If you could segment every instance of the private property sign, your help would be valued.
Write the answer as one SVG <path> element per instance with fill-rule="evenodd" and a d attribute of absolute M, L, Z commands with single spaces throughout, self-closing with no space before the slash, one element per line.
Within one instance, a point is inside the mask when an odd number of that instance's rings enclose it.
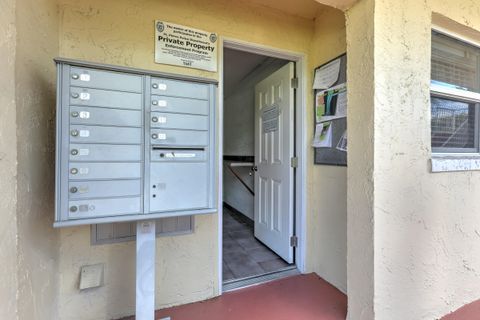
<path fill-rule="evenodd" d="M 155 23 L 155 62 L 157 63 L 181 66 L 217 72 L 217 34 L 157 20 Z"/>

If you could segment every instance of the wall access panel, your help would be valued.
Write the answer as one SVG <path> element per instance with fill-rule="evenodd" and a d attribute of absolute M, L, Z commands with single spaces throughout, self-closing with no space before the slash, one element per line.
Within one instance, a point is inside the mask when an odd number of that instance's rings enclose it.
<path fill-rule="evenodd" d="M 141 220 L 216 212 L 215 149 L 215 107 L 216 85 L 215 80 L 160 73 L 151 71 L 56 58 L 58 79 L 57 86 L 56 212 L 55 226 L 64 226 Z"/>

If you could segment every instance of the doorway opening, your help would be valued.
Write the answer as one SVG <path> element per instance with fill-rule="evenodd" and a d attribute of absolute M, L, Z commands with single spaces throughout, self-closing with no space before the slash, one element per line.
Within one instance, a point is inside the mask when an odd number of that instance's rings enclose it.
<path fill-rule="evenodd" d="M 223 175 L 221 242 L 221 264 L 223 289 L 228 290 L 292 274 L 298 273 L 297 266 L 298 225 L 298 220 L 295 214 L 297 206 L 296 187 L 296 147 L 297 138 L 296 114 L 297 92 L 296 63 L 285 57 L 271 56 L 267 54 L 243 50 L 239 48 L 225 47 L 223 53 L 223 146 L 222 171 Z"/>

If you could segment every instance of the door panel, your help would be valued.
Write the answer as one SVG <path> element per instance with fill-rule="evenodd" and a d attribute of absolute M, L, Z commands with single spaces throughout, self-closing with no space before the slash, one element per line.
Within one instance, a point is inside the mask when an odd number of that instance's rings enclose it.
<path fill-rule="evenodd" d="M 255 237 L 264 243 L 286 261 L 290 264 L 294 262 L 293 249 L 290 245 L 290 238 L 293 234 L 293 169 L 290 165 L 290 159 L 293 155 L 294 145 L 294 93 L 291 87 L 291 80 L 294 76 L 294 64 L 292 61 L 256 85 L 255 90 L 255 163 L 258 170 L 255 175 L 255 187 L 257 191 L 255 199 Z"/>

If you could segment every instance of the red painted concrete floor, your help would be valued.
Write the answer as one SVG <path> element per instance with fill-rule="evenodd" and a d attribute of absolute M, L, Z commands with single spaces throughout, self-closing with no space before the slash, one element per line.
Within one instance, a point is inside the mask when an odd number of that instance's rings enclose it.
<path fill-rule="evenodd" d="M 345 320 L 347 312 L 347 296 L 322 279 L 317 274 L 311 274 L 294 276 L 239 290 L 226 293 L 219 297 L 204 301 L 156 311 L 156 320 L 169 316 L 173 320 L 299 320 Z M 133 320 L 135 317 L 127 317 L 120 320 Z"/>
<path fill-rule="evenodd" d="M 447 315 L 442 318 L 441 320 L 469 320 L 480 319 L 480 300 L 476 301 L 462 307 L 454 312 Z"/>

